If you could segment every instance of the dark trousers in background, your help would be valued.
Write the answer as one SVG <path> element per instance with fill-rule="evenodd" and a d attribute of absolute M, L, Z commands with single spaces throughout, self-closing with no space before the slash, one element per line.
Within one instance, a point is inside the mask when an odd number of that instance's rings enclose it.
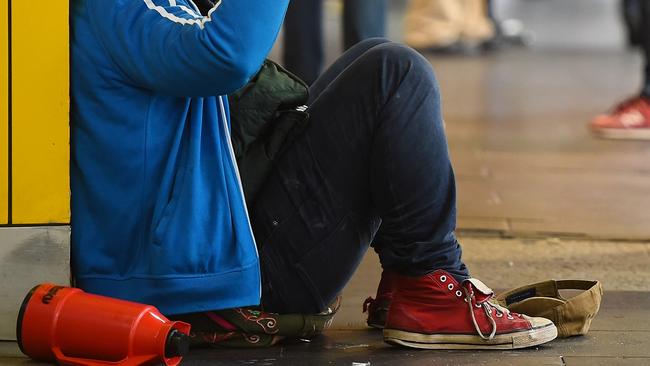
<path fill-rule="evenodd" d="M 323 17 L 323 0 L 292 0 L 289 6 L 284 25 L 284 66 L 311 85 L 319 75 L 322 69 L 324 56 Z M 343 16 L 343 41 L 345 50 L 365 39 L 385 36 L 387 0 L 345 0 Z"/>
<path fill-rule="evenodd" d="M 628 43 L 632 46 L 639 46 L 643 52 L 645 64 L 644 73 L 644 82 L 642 92 L 646 97 L 650 97 L 650 1 L 646 0 L 622 0 L 623 18 L 628 35 Z"/>
<path fill-rule="evenodd" d="M 379 255 L 383 268 L 408 275 L 422 275 L 439 268 L 447 270 L 460 279 L 469 275 L 461 259 L 461 249 L 454 235 L 456 216 L 455 180 L 449 158 L 442 119 L 438 86 L 429 62 L 408 47 L 380 39 L 371 39 L 354 46 L 329 68 L 310 88 L 310 123 L 305 133 L 296 139 L 281 156 L 251 209 L 251 220 L 260 255 L 263 283 L 262 302 L 266 310 L 283 313 L 312 313 L 322 311 L 343 288 L 350 278 L 371 244 Z"/>
<path fill-rule="evenodd" d="M 643 95 L 650 97 L 650 2 L 646 0 L 640 0 L 641 20 L 641 27 L 640 25 L 641 35 L 640 39 L 641 43 L 641 46 L 643 50 L 645 59 L 644 80 L 644 86 L 642 92 Z"/>

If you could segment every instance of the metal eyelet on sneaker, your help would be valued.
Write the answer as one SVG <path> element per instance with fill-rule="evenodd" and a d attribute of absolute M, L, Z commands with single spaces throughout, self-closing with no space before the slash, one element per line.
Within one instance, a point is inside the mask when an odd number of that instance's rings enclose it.
<path fill-rule="evenodd" d="M 477 303 L 475 303 L 475 307 L 480 308 L 481 308 L 481 305 Z"/>
<path fill-rule="evenodd" d="M 509 320 L 513 320 L 515 318 L 513 317 L 512 317 L 509 313 L 507 317 Z"/>
<path fill-rule="evenodd" d="M 445 281 L 446 283 L 447 277 L 445 275 L 441 275 L 443 276 L 440 276 L 440 281 L 444 283 Z"/>
<path fill-rule="evenodd" d="M 462 297 L 462 292 L 459 290 L 456 291 L 456 296 L 458 297 Z"/>
<path fill-rule="evenodd" d="M 450 283 L 448 286 L 448 288 L 450 291 L 454 289 L 454 285 Z"/>
<path fill-rule="evenodd" d="M 499 319 L 500 318 L 504 315 L 500 312 L 497 312 L 496 315 Z"/>

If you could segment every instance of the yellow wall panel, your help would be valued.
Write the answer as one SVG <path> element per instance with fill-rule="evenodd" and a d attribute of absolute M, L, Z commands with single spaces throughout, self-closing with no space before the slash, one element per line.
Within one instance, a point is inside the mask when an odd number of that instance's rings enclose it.
<path fill-rule="evenodd" d="M 9 34 L 8 29 L 8 9 L 7 4 L 0 4 L 0 224 L 6 224 L 8 217 L 8 102 L 9 98 L 8 93 L 8 38 Z"/>
<path fill-rule="evenodd" d="M 13 153 L 12 168 L 12 224 L 69 223 L 69 66 L 68 1 L 60 0 L 47 2 L 47 15 L 35 10 L 34 1 L 12 0 L 12 149 Z"/>

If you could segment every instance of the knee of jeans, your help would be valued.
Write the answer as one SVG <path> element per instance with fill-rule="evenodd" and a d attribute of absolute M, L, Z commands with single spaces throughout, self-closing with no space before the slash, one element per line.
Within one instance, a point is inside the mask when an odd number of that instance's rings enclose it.
<path fill-rule="evenodd" d="M 405 77 L 411 76 L 419 80 L 428 80 L 437 92 L 438 88 L 438 83 L 432 66 L 428 60 L 418 52 L 409 46 L 400 43 L 390 42 L 378 45 L 371 50 L 381 63 L 382 67 L 388 69 L 388 73 L 398 71 Z"/>
<path fill-rule="evenodd" d="M 371 38 L 368 38 L 361 41 L 360 41 L 353 46 L 351 47 L 357 47 L 369 49 L 379 45 L 388 43 L 392 43 L 392 41 L 386 38 L 380 37 L 375 37 Z"/>

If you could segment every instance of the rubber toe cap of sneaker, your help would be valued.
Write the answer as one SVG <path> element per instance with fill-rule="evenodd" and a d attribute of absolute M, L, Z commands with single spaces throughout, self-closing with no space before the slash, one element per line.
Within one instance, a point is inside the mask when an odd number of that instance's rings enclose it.
<path fill-rule="evenodd" d="M 539 317 L 531 317 L 523 315 L 522 315 L 526 320 L 530 322 L 532 328 L 534 329 L 546 327 L 550 326 L 554 326 L 554 323 L 550 320 L 545 318 Z"/>
<path fill-rule="evenodd" d="M 611 127 L 613 120 L 611 116 L 607 115 L 598 115 L 590 121 L 589 126 L 592 129 L 597 129 Z"/>

